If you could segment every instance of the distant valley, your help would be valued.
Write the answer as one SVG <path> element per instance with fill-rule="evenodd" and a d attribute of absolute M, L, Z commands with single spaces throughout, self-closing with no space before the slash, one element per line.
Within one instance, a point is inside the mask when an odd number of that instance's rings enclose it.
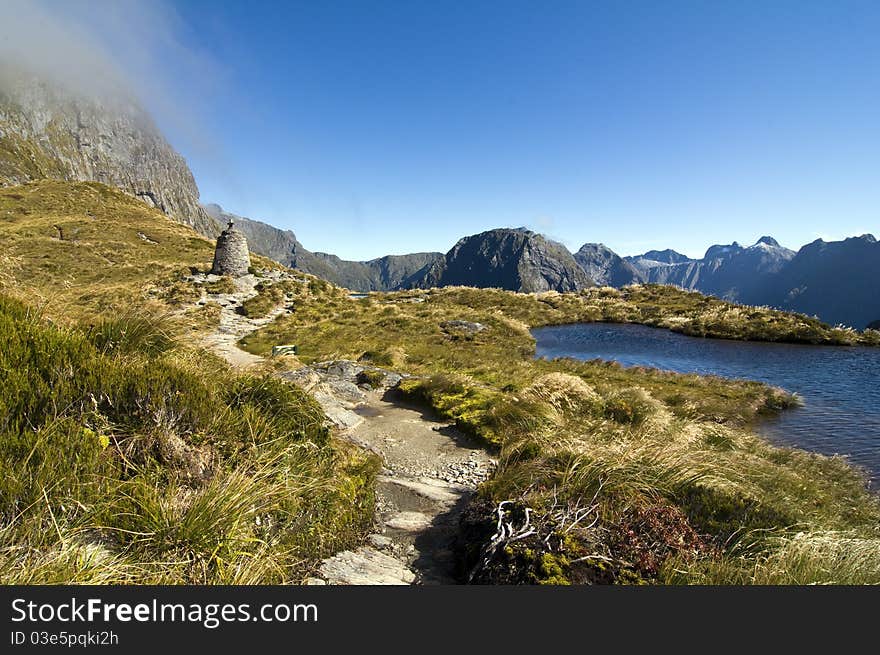
<path fill-rule="evenodd" d="M 348 261 L 331 254 L 308 251 L 298 240 L 292 231 L 279 229 L 263 222 L 236 215 L 226 211 L 216 204 L 208 204 L 203 207 L 211 217 L 223 224 L 231 220 L 246 234 L 250 248 L 254 251 L 285 265 L 317 276 L 344 287 L 359 291 L 379 291 L 413 287 L 424 275 L 426 270 L 444 256 L 438 252 L 431 252 L 402 255 L 390 255 L 368 261 Z"/>

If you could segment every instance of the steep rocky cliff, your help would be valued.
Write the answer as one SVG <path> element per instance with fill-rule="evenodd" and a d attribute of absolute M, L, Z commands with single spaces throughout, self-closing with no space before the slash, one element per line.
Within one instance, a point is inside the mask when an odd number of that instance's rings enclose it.
<path fill-rule="evenodd" d="M 594 286 L 593 282 L 577 263 L 565 247 L 542 236 L 523 228 L 515 229 L 503 228 L 488 231 L 463 238 L 441 259 L 427 269 L 416 285 L 424 288 L 459 285 L 479 287 L 494 287 L 524 292 L 538 292 L 552 290 L 563 292 Z"/>
<path fill-rule="evenodd" d="M 132 101 L 121 97 L 100 99 L 82 97 L 54 84 L 7 66 L 0 66 L 0 186 L 9 186 L 46 178 L 76 181 L 97 181 L 118 187 L 168 215 L 208 236 L 216 236 L 219 230 L 215 222 L 200 208 L 198 188 L 186 162 L 166 141 L 145 111 Z"/>

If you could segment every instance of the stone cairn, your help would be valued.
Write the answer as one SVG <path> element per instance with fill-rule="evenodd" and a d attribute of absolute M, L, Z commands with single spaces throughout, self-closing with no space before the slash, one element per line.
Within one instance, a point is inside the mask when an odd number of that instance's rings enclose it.
<path fill-rule="evenodd" d="M 249 252 L 246 237 L 242 232 L 234 227 L 234 223 L 230 220 L 226 229 L 222 231 L 217 240 L 211 273 L 217 275 L 228 275 L 235 278 L 247 275 L 250 264 Z"/>

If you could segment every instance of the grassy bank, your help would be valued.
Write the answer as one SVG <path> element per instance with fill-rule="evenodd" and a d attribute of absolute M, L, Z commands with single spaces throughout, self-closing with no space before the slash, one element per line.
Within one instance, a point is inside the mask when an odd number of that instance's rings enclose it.
<path fill-rule="evenodd" d="M 198 298 L 197 290 L 184 279 L 194 271 L 210 271 L 214 244 L 188 227 L 171 221 L 165 215 L 117 189 L 99 183 L 40 180 L 20 186 L 0 189 L 0 289 L 4 286 L 42 306 L 46 314 L 59 321 L 76 320 L 88 321 L 97 316 L 117 314 L 129 306 L 151 306 L 160 311 L 180 308 Z M 252 256 L 257 267 L 281 267 L 265 258 Z M 216 291 L 229 290 L 230 280 L 218 284 Z"/>
<path fill-rule="evenodd" d="M 403 383 L 403 392 L 429 405 L 499 451 L 499 470 L 484 487 L 465 527 L 467 542 L 462 557 L 473 582 L 640 583 L 880 582 L 880 503 L 867 490 L 864 477 L 842 460 L 769 445 L 754 434 L 750 426 L 760 415 L 778 411 L 797 401 L 783 391 L 752 382 L 624 368 L 609 363 L 535 360 L 531 326 L 586 320 L 632 321 L 671 327 L 702 325 L 716 337 L 764 334 L 767 338 L 834 343 L 865 336 L 812 323 L 802 317 L 762 309 L 763 321 L 749 327 L 748 309 L 667 288 L 600 289 L 578 294 L 524 294 L 460 288 L 389 294 L 353 301 L 340 290 L 329 287 L 299 292 L 289 314 L 242 341 L 245 349 L 264 354 L 274 343 L 296 343 L 303 362 L 349 357 L 421 376 Z M 490 542 L 499 521 L 509 527 L 489 553 L 481 547 Z"/>
<path fill-rule="evenodd" d="M 532 327 L 599 321 L 639 324 L 667 329 L 691 336 L 741 340 L 814 344 L 880 346 L 880 330 L 858 331 L 848 328 L 830 326 L 813 317 L 768 308 L 739 305 L 701 294 L 663 285 L 633 285 L 620 289 L 601 287 L 565 294 L 554 292 L 530 295 L 516 294 L 499 290 L 486 290 L 461 287 L 439 290 L 444 303 L 466 307 L 471 306 L 497 310 Z"/>
<path fill-rule="evenodd" d="M 278 583 L 302 580 L 320 559 L 359 542 L 372 521 L 376 460 L 334 439 L 323 426 L 323 414 L 312 398 L 272 377 L 238 374 L 221 361 L 196 347 L 193 336 L 216 321 L 215 307 L 198 308 L 178 317 L 171 315 L 197 298 L 197 290 L 184 279 L 193 270 L 206 270 L 211 262 L 212 244 L 136 199 L 101 184 L 42 181 L 0 191 L 0 389 L 0 583 Z M 257 266 L 270 265 L 256 256 Z"/>
<path fill-rule="evenodd" d="M 106 319 L 84 329 L 56 326 L 22 303 L 0 295 L 0 414 L 5 418 L 0 429 L 0 580 L 4 583 L 279 583 L 300 580 L 319 559 L 357 542 L 372 522 L 375 460 L 331 441 L 318 405 L 304 393 L 271 377 L 237 375 L 207 353 L 181 350 L 153 317 L 131 313 L 119 319 Z"/>

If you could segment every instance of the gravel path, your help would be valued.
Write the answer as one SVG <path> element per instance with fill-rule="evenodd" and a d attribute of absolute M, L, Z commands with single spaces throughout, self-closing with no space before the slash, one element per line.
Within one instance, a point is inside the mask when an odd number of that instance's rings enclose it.
<path fill-rule="evenodd" d="M 342 553 L 324 562 L 320 570 L 321 578 L 332 584 L 455 584 L 454 558 L 451 549 L 461 511 L 479 483 L 486 479 L 493 464 L 484 450 L 450 424 L 398 399 L 393 389 L 383 394 L 372 392 L 354 410 L 364 421 L 348 431 L 350 436 L 369 445 L 383 457 L 385 468 L 378 482 L 377 531 L 369 537 L 367 548 Z"/>
<path fill-rule="evenodd" d="M 323 363 L 279 374 L 310 392 L 320 404 L 339 436 L 379 455 L 385 464 L 377 484 L 377 528 L 360 549 L 341 552 L 323 562 L 309 584 L 455 584 L 452 545 L 463 506 L 495 465 L 484 449 L 448 422 L 442 421 L 423 408 L 405 403 L 394 388 L 401 378 L 399 374 L 374 368 L 385 376 L 381 390 L 357 384 L 363 365 L 349 361 Z M 256 294 L 257 277 L 250 275 L 236 279 L 234 294 L 203 294 L 198 303 L 215 302 L 222 307 L 218 327 L 204 339 L 203 343 L 239 369 L 262 362 L 263 358 L 239 349 L 236 342 L 287 311 L 282 305 L 264 318 L 250 319 L 236 312 L 241 303 Z M 201 284 L 212 281 L 206 275 Z"/>
<path fill-rule="evenodd" d="M 192 280 L 202 286 L 201 296 L 196 305 L 203 305 L 212 301 L 222 307 L 218 324 L 214 330 L 203 338 L 203 345 L 220 355 L 235 367 L 244 368 L 263 362 L 263 358 L 238 348 L 237 342 L 243 337 L 253 332 L 287 312 L 283 305 L 278 307 L 265 317 L 250 318 L 236 312 L 243 302 L 257 295 L 256 285 L 265 278 L 258 278 L 251 274 L 234 279 L 235 293 L 208 293 L 204 288 L 206 284 L 220 280 L 218 275 L 193 275 Z"/>

